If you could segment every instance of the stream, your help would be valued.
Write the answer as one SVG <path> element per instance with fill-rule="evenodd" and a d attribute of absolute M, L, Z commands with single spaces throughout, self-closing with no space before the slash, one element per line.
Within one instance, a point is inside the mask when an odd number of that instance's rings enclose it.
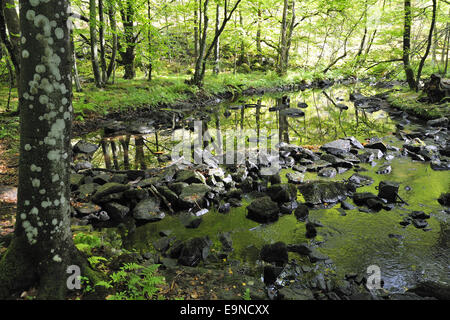
<path fill-rule="evenodd" d="M 340 277 L 353 273 L 365 273 L 369 265 L 379 266 L 385 289 L 391 292 L 402 292 L 420 281 L 431 280 L 450 284 L 450 242 L 449 213 L 437 201 L 440 195 L 450 191 L 450 174 L 448 170 L 432 170 L 429 161 L 417 161 L 399 153 L 405 143 L 404 136 L 424 129 L 424 124 L 398 111 L 390 109 L 384 101 L 356 106 L 349 98 L 352 92 L 359 91 L 365 96 L 370 96 L 387 90 L 356 84 L 351 86 L 336 85 L 325 90 L 309 89 L 304 91 L 238 98 L 234 101 L 225 101 L 202 110 L 179 110 L 173 113 L 172 126 L 160 126 L 151 119 L 139 119 L 127 124 L 112 122 L 107 129 L 97 131 L 73 140 L 74 145 L 79 139 L 101 146 L 89 159 L 93 167 L 120 170 L 143 170 L 163 167 L 171 162 L 171 150 L 182 141 L 195 141 L 193 123 L 199 119 L 212 135 L 216 143 L 224 132 L 250 131 L 249 141 L 261 142 L 266 134 L 278 136 L 282 142 L 302 146 L 318 153 L 320 146 L 340 138 L 352 136 L 363 144 L 370 143 L 369 138 L 378 137 L 391 148 L 381 158 L 357 165 L 358 173 L 371 178 L 374 183 L 358 188 L 357 192 L 377 193 L 380 181 L 393 181 L 399 183 L 399 195 L 404 202 L 377 212 L 362 210 L 348 197 L 347 202 L 354 205 L 353 209 L 343 210 L 340 204 L 310 207 L 309 219 L 324 225 L 317 228 L 317 236 L 311 239 L 306 237 L 305 223 L 299 222 L 294 214 L 281 215 L 274 223 L 262 224 L 247 218 L 247 206 L 256 198 L 253 193 L 243 193 L 240 207 L 233 207 L 226 215 L 211 206 L 197 228 L 186 228 L 178 215 L 167 214 L 163 220 L 138 225 L 133 231 L 122 234 L 124 247 L 144 252 L 151 250 L 161 231 L 170 230 L 178 240 L 207 236 L 213 241 L 212 250 L 220 251 L 219 233 L 230 232 L 234 249 L 227 259 L 248 267 L 256 277 L 261 278 L 263 266 L 258 253 L 263 245 L 281 241 L 287 244 L 308 243 L 330 258 L 330 267 Z M 334 177 L 319 176 L 318 172 L 306 170 L 302 181 L 346 181 L 356 173 L 355 167 L 341 171 Z M 400 224 L 411 211 L 422 211 L 430 215 L 426 228 L 417 228 L 412 224 L 405 226 Z M 306 257 L 290 251 L 289 258 L 296 260 L 302 265 L 314 266 Z M 290 167 L 282 166 L 280 173 L 282 183 L 288 183 L 287 174 L 296 172 Z M 436 144 L 436 134 L 419 138 L 427 144 Z M 387 174 L 377 173 L 384 165 L 392 167 Z M 299 191 L 296 198 L 301 204 L 306 200 Z M 282 111 L 285 104 L 290 104 L 291 112 Z M 437 132 L 447 140 L 447 132 Z M 119 232 L 115 227 L 106 232 Z"/>

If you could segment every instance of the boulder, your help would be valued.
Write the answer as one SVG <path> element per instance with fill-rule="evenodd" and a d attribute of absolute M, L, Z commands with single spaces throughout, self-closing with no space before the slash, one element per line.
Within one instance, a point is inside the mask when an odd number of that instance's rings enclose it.
<path fill-rule="evenodd" d="M 340 139 L 324 144 L 321 148 L 321 149 L 327 152 L 342 153 L 349 152 L 351 148 L 351 144 L 349 140 Z"/>
<path fill-rule="evenodd" d="M 316 181 L 312 181 L 307 183 L 301 184 L 298 188 L 302 194 L 307 204 L 316 205 L 327 203 L 333 203 L 341 201 L 346 199 L 349 192 L 349 190 L 346 184 L 339 182 Z"/>
<path fill-rule="evenodd" d="M 438 202 L 443 206 L 450 206 L 450 193 L 442 193 L 438 199 Z"/>
<path fill-rule="evenodd" d="M 78 153 L 86 154 L 90 155 L 94 153 L 99 147 L 100 146 L 90 143 L 80 140 L 74 145 L 73 149 L 73 153 L 77 154 Z"/>
<path fill-rule="evenodd" d="M 297 195 L 297 191 L 296 187 L 292 184 L 275 184 L 277 185 L 272 185 L 267 189 L 267 193 L 273 201 L 277 202 L 278 203 L 282 203 L 289 202 L 295 200 Z"/>
<path fill-rule="evenodd" d="M 331 167 L 327 168 L 325 168 L 321 169 L 318 173 L 318 176 L 329 178 L 334 178 L 337 174 L 337 170 L 335 168 Z"/>
<path fill-rule="evenodd" d="M 204 198 L 206 194 L 210 189 L 207 185 L 203 184 L 192 184 L 187 187 L 183 189 L 180 195 L 179 194 L 180 204 L 185 208 L 189 208 L 193 207 L 197 205 L 202 206 L 204 201 Z"/>
<path fill-rule="evenodd" d="M 213 242 L 207 237 L 199 238 L 201 237 L 191 239 L 184 242 L 178 256 L 178 263 L 182 265 L 193 267 L 197 266 L 201 261 L 205 261 L 209 254 L 210 248 Z"/>
<path fill-rule="evenodd" d="M 288 253 L 286 244 L 282 242 L 277 242 L 273 244 L 268 244 L 263 246 L 260 253 L 260 256 L 262 260 L 270 263 L 275 263 L 278 265 L 282 265 L 288 262 Z"/>
<path fill-rule="evenodd" d="M 113 194 L 123 192 L 129 189 L 131 187 L 130 186 L 113 182 L 109 182 L 99 187 L 96 192 L 93 196 L 92 201 L 98 203 L 105 202 L 106 198 L 105 197 L 111 194 Z"/>
<path fill-rule="evenodd" d="M 262 223 L 274 222 L 274 221 L 278 220 L 279 214 L 279 209 L 277 203 L 271 200 L 271 198 L 267 196 L 260 198 L 253 201 L 247 208 L 248 213 L 246 217 L 257 222 Z"/>
<path fill-rule="evenodd" d="M 103 208 L 113 220 L 118 221 L 122 221 L 130 211 L 130 207 L 129 209 L 128 207 L 115 202 L 109 202 L 104 205 Z"/>
<path fill-rule="evenodd" d="M 149 222 L 153 222 L 161 220 L 165 217 L 165 213 L 160 211 L 160 206 L 159 200 L 152 197 L 140 201 L 133 210 L 133 217 L 137 220 L 143 220 Z"/>
<path fill-rule="evenodd" d="M 297 208 L 295 209 L 294 214 L 298 221 L 305 222 L 309 214 L 309 209 L 306 205 L 302 204 L 299 204 Z"/>

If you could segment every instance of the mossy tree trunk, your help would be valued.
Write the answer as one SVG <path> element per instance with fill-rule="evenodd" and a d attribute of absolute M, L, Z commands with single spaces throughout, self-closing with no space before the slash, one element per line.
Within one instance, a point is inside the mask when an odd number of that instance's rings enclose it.
<path fill-rule="evenodd" d="M 8 298 L 14 293 L 36 285 L 39 299 L 64 299 L 67 288 L 67 266 L 76 264 L 83 270 L 84 265 L 73 243 L 70 227 L 69 178 L 69 165 L 71 156 L 70 139 L 72 106 L 71 101 L 71 78 L 69 16 L 69 2 L 65 0 L 41 2 L 31 2 L 27 0 L 21 0 L 20 21 L 22 33 L 20 89 L 20 153 L 18 199 L 15 232 L 12 242 L 0 262 L 0 298 Z"/>
<path fill-rule="evenodd" d="M 403 42 L 403 56 L 402 56 L 404 68 L 406 79 L 410 89 L 413 90 L 415 89 L 416 83 L 413 70 L 410 63 L 411 39 L 411 26 L 412 22 L 411 13 L 411 0 L 404 0 L 404 19 Z"/>

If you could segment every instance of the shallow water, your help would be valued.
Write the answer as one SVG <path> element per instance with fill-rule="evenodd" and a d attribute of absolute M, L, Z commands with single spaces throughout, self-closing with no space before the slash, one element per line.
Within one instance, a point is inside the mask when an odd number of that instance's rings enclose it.
<path fill-rule="evenodd" d="M 179 240 L 208 235 L 214 242 L 214 249 L 219 249 L 218 233 L 230 231 L 232 235 L 234 251 L 231 257 L 250 265 L 256 265 L 260 248 L 264 244 L 279 241 L 290 243 L 308 242 L 319 245 L 319 251 L 328 255 L 335 263 L 337 273 L 364 272 L 370 264 L 379 266 L 386 288 L 397 291 L 413 286 L 418 280 L 431 279 L 450 283 L 450 243 L 449 214 L 442 211 L 437 199 L 441 193 L 450 191 L 450 173 L 446 171 L 433 171 L 428 163 L 415 162 L 408 158 L 396 158 L 391 161 L 393 171 L 387 175 L 375 174 L 376 169 L 386 161 L 382 159 L 377 160 L 378 164 L 372 168 L 369 164 L 360 165 L 368 170 L 360 174 L 371 176 L 375 181 L 372 185 L 360 188 L 358 192 L 371 192 L 377 194 L 376 187 L 382 179 L 401 183 L 399 194 L 410 205 L 398 205 L 391 211 L 382 210 L 376 213 L 366 213 L 348 209 L 344 217 L 337 209 L 340 205 L 327 209 L 310 210 L 310 216 L 323 224 L 324 228 L 318 228 L 318 236 L 313 240 L 305 239 L 305 223 L 298 222 L 293 214 L 283 216 L 273 224 L 261 225 L 246 218 L 246 206 L 252 199 L 244 198 L 242 207 L 233 209 L 226 215 L 213 210 L 203 216 L 203 221 L 197 229 L 185 229 L 177 216 L 168 216 L 160 222 L 147 224 L 138 228 L 124 239 L 125 245 L 145 252 L 151 247 L 154 240 L 158 239 L 160 230 L 171 229 Z M 289 94 L 292 108 L 297 108 L 297 102 L 306 102 L 310 107 L 303 109 L 306 117 L 296 118 L 280 117 L 279 112 L 270 112 L 269 108 L 280 103 L 281 95 L 246 98 L 242 101 L 226 102 L 212 108 L 212 112 L 206 117 L 207 129 L 236 130 L 252 129 L 258 137 L 259 131 L 277 132 L 283 141 L 295 144 L 315 146 L 346 136 L 355 136 L 361 142 L 370 137 L 385 137 L 384 142 L 401 148 L 402 142 L 393 136 L 396 122 L 383 110 L 371 113 L 358 111 L 348 99 L 349 92 L 355 88 L 335 87 L 326 91 L 335 102 L 346 104 L 350 109 L 341 112 L 318 89 Z M 398 223 L 412 210 L 419 210 L 432 215 L 428 221 L 431 231 L 424 231 L 411 225 L 404 228 Z M 174 144 L 169 132 L 161 132 L 158 138 L 158 151 L 164 150 L 167 155 Z M 304 180 L 341 180 L 349 178 L 355 172 L 350 170 L 332 179 L 317 177 L 317 173 L 307 173 Z M 155 160 L 161 156 L 146 152 L 144 157 L 147 167 L 164 164 Z M 142 166 L 135 159 L 136 149 L 130 144 L 130 162 L 132 168 Z M 143 135 L 155 153 L 156 134 Z M 104 166 L 103 154 L 99 150 L 94 157 L 95 165 Z M 235 109 L 243 103 L 257 104 L 261 107 Z M 298 259 L 305 263 L 310 263 L 296 254 L 290 254 L 290 258 Z M 119 168 L 123 166 L 122 151 L 118 150 Z M 190 122 L 200 115 L 193 113 L 185 116 Z M 404 239 L 390 238 L 389 234 L 401 235 Z M 283 170 L 281 176 L 286 181 L 285 174 L 290 170 Z M 89 137 L 94 141 L 100 137 L 96 134 Z M 364 93 L 371 94 L 370 90 L 362 88 Z M 189 133 L 191 139 L 193 134 L 184 129 L 179 129 Z"/>

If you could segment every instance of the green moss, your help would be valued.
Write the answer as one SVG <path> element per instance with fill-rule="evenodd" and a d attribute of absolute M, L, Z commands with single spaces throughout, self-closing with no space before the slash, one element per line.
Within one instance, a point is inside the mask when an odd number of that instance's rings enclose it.
<path fill-rule="evenodd" d="M 429 120 L 438 118 L 450 115 L 450 104 L 448 103 L 440 105 L 422 103 L 418 101 L 423 95 L 419 93 L 405 89 L 401 89 L 398 91 L 394 91 L 389 94 L 388 100 L 394 107 L 404 111 L 410 114 L 425 120 Z"/>

